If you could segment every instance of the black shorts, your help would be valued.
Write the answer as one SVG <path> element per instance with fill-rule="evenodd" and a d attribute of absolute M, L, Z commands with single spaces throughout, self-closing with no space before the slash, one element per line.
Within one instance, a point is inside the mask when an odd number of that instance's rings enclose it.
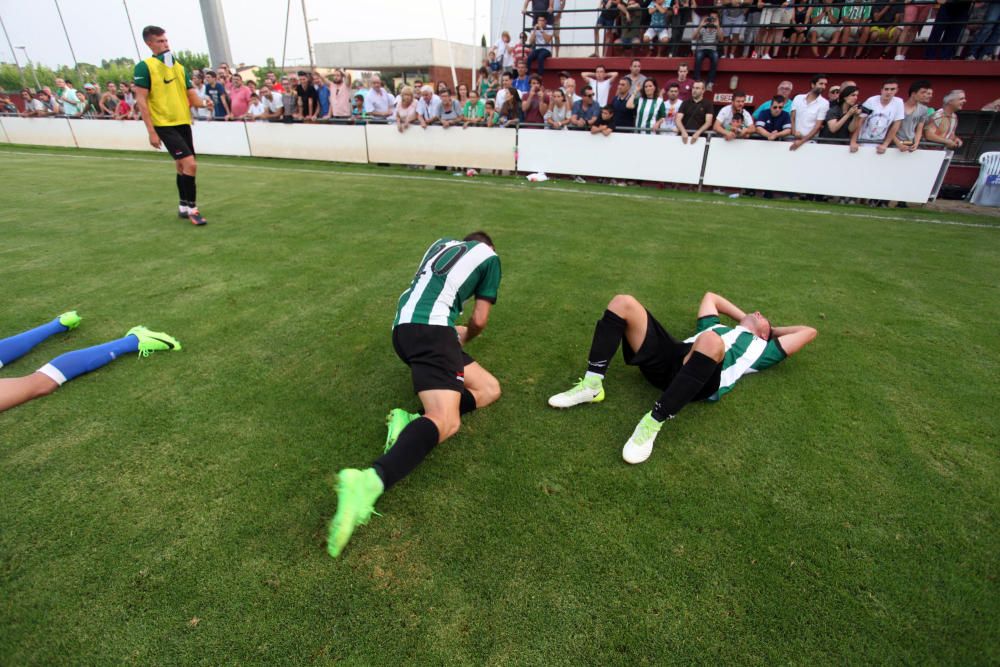
<path fill-rule="evenodd" d="M 172 157 L 176 160 L 195 155 L 191 125 L 187 124 L 185 125 L 169 126 L 154 126 L 155 131 Z"/>
<path fill-rule="evenodd" d="M 626 339 L 623 339 L 623 357 L 627 365 L 638 366 L 644 377 L 653 385 L 662 390 L 666 389 L 683 365 L 685 356 L 691 351 L 692 344 L 676 340 L 655 318 L 647 309 L 647 331 L 643 343 L 638 351 L 633 350 Z M 710 379 L 696 396 L 694 400 L 705 400 L 718 390 L 721 377 L 722 364 L 720 363 Z"/>
<path fill-rule="evenodd" d="M 428 390 L 445 389 L 461 392 L 464 388 L 464 368 L 475 361 L 460 346 L 455 329 L 445 326 L 418 324 L 400 324 L 394 328 L 392 337 L 394 349 L 401 360 L 410 367 L 414 389 L 417 393 Z"/>

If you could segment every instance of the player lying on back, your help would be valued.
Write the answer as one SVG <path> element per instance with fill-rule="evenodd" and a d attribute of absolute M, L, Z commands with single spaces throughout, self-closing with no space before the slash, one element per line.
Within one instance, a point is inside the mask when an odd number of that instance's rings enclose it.
<path fill-rule="evenodd" d="M 425 253 L 409 288 L 400 295 L 392 335 L 393 346 L 400 359 L 410 367 L 413 385 L 423 407 L 422 414 L 411 414 L 399 409 L 392 410 L 387 417 L 388 434 L 383 455 L 365 470 L 345 469 L 339 472 L 337 511 L 329 527 L 328 553 L 337 558 L 357 526 L 365 524 L 374 510 L 374 503 L 383 492 L 411 472 L 436 445 L 454 435 L 460 427 L 461 416 L 496 401 L 500 395 L 500 382 L 464 351 L 463 346 L 486 328 L 491 307 L 496 302 L 501 276 L 500 262 L 490 237 L 483 232 L 475 232 L 460 240 L 445 238 L 435 241 Z M 467 326 L 454 325 L 466 300 L 475 296 L 475 307 Z"/>
<path fill-rule="evenodd" d="M 181 350 L 181 344 L 173 337 L 161 332 L 154 332 L 142 326 L 135 326 L 122 338 L 87 348 L 68 352 L 57 357 L 32 374 L 20 377 L 0 379 L 0 412 L 32 400 L 52 393 L 66 382 L 84 374 L 95 370 L 126 354 L 137 353 L 144 357 L 155 351 L 170 350 Z M 8 338 L 0 339 L 0 368 L 25 355 L 41 342 L 54 335 L 66 332 L 79 326 L 82 318 L 74 310 L 61 315 L 47 323 Z"/>
<path fill-rule="evenodd" d="M 699 308 L 696 334 L 682 342 L 672 337 L 644 306 L 631 295 L 617 295 L 611 300 L 603 316 L 596 324 L 585 376 L 568 391 L 549 397 L 551 407 L 565 408 L 604 400 L 603 380 L 611 360 L 622 343 L 625 364 L 638 366 L 647 381 L 663 391 L 651 410 L 643 416 L 623 449 L 623 459 L 629 463 L 641 463 L 651 455 L 655 439 L 664 422 L 678 414 L 685 405 L 696 400 L 716 401 L 731 390 L 743 375 L 767 369 L 796 353 L 816 337 L 817 331 L 808 325 L 774 326 L 758 311 L 748 314 L 720 295 L 709 292 L 704 295 Z M 720 313 L 739 322 L 735 327 L 721 324 Z"/>

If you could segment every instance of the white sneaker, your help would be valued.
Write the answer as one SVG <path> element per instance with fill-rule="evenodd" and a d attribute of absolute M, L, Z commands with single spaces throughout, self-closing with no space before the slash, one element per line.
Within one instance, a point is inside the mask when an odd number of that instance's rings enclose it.
<path fill-rule="evenodd" d="M 594 403 L 604 401 L 605 395 L 601 381 L 593 377 L 580 379 L 576 385 L 564 392 L 552 396 L 547 400 L 550 406 L 556 408 L 567 408 L 586 403 Z"/>
<path fill-rule="evenodd" d="M 902 61 L 906 60 L 906 56 L 904 55 L 896 55 L 894 58 L 895 61 Z"/>
<path fill-rule="evenodd" d="M 761 59 L 766 60 L 770 60 L 771 58 L 771 56 L 767 53 L 765 53 L 761 58 Z"/>
<path fill-rule="evenodd" d="M 644 415 L 624 447 L 622 453 L 623 458 L 627 463 L 636 464 L 646 461 L 650 457 L 656 437 L 662 426 L 662 422 L 655 420 L 649 412 Z"/>

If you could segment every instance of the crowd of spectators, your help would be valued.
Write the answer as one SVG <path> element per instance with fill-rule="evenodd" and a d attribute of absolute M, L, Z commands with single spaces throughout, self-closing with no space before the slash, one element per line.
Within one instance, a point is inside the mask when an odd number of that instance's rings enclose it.
<path fill-rule="evenodd" d="M 842 57 L 863 57 L 905 59 L 914 41 L 923 41 L 925 59 L 995 59 L 1000 41 L 1000 1 L 976 2 L 969 0 L 594 0 L 594 9 L 570 14 L 562 0 L 525 0 L 522 11 L 534 27 L 520 35 L 521 51 L 554 47 L 558 56 L 561 23 L 577 28 L 593 21 L 593 57 L 611 55 L 612 49 L 658 56 L 700 55 L 714 63 L 720 58 L 747 57 L 769 59 L 781 56 L 796 57 L 803 51 L 817 58 Z M 508 53 L 518 55 L 508 42 L 493 49 L 493 57 L 500 60 Z M 540 18 L 547 33 L 538 34 Z"/>

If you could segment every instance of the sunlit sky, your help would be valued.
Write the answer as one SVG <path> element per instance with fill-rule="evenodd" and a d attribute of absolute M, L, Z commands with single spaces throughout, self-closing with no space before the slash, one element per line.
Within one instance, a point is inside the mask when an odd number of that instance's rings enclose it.
<path fill-rule="evenodd" d="M 490 0 L 443 0 L 445 23 L 437 0 L 306 0 L 312 43 L 324 42 L 435 37 L 452 41 L 470 43 L 485 34 L 490 39 Z M 208 53 L 199 0 L 58 0 L 78 62 L 99 63 L 103 58 L 136 57 L 136 40 L 143 58 L 148 55 L 139 35 L 144 25 L 157 24 L 166 29 L 173 49 Z M 234 63 L 263 64 L 268 56 L 281 62 L 287 0 L 222 0 Z M 72 64 L 73 59 L 59 21 L 55 0 L 0 0 L 0 13 L 13 47 L 25 46 L 32 61 L 49 66 Z M 309 61 L 301 0 L 291 0 L 286 62 L 291 66 Z M 0 35 L 0 62 L 15 62 L 8 41 Z M 136 35 L 134 42 L 125 13 L 126 1 Z M 510 2 L 512 14 L 518 13 L 520 2 Z M 17 50 L 18 60 L 25 66 L 24 51 Z"/>

